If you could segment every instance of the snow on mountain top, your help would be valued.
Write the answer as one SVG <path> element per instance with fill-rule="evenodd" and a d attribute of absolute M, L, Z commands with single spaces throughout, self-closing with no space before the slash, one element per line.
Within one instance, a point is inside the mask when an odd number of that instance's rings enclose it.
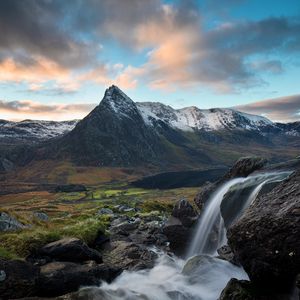
<path fill-rule="evenodd" d="M 136 107 L 132 99 L 131 99 L 122 91 L 116 86 L 112 85 L 112 86 L 108 88 L 105 92 L 105 94 L 100 104 L 109 105 L 117 115 L 122 116 L 128 117 L 128 114 L 134 110 L 136 110 Z"/>
<path fill-rule="evenodd" d="M 25 138 L 42 139 L 47 139 L 55 137 L 66 133 L 72 130 L 77 124 L 78 120 L 63 121 L 59 122 L 54 121 L 34 120 L 25 120 L 18 122 L 14 122 L 10 121 L 0 122 L 0 137 L 4 138 L 16 138 L 21 139 Z"/>
<path fill-rule="evenodd" d="M 212 109 L 200 109 L 194 106 L 180 109 L 174 109 L 171 107 L 160 103 L 144 102 L 140 102 L 136 104 L 145 122 L 150 125 L 154 125 L 155 121 L 159 120 L 163 121 L 172 127 L 186 131 L 191 131 L 194 129 L 205 130 L 209 131 L 227 128 L 233 129 L 236 128 L 251 129 L 258 130 L 260 126 L 264 126 L 272 124 L 272 122 L 266 118 L 239 112 L 232 109 L 222 109 L 218 108 Z"/>

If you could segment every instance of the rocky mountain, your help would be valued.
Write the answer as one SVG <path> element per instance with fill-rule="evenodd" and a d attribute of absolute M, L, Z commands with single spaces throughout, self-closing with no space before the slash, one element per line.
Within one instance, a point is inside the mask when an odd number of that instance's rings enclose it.
<path fill-rule="evenodd" d="M 75 126 L 78 120 L 64 121 L 60 122 L 50 121 L 24 120 L 20 122 L 15 122 L 3 120 L 0 120 L 0 137 L 1 141 L 11 142 L 16 143 L 16 142 L 37 141 L 35 142 L 45 140 L 62 135 L 72 130 Z"/>
<path fill-rule="evenodd" d="M 241 156 L 248 155 L 267 155 L 276 161 L 293 157 L 299 155 L 300 138 L 300 122 L 285 124 L 274 123 L 266 118 L 248 114 L 231 109 L 222 109 L 218 108 L 205 110 L 194 107 L 178 109 L 156 102 L 143 102 L 137 103 L 132 100 L 116 86 L 111 86 L 106 91 L 101 103 L 81 121 L 54 122 L 42 121 L 25 121 L 17 123 L 5 121 L 0 122 L 0 137 L 6 137 L 0 141 L 8 140 L 37 141 L 43 141 L 32 151 L 32 146 L 29 151 L 22 149 L 21 154 L 5 155 L 6 148 L 0 148 L 0 157 L 10 160 L 27 161 L 34 159 L 69 159 L 80 165 L 105 166 L 117 166 L 122 167 L 151 165 L 165 169 L 190 168 L 228 165 Z"/>
<path fill-rule="evenodd" d="M 213 131 L 225 129 L 236 129 L 255 130 L 259 130 L 263 127 L 272 126 L 273 123 L 269 120 L 267 118 L 248 114 L 236 111 L 232 109 L 222 109 L 218 108 L 208 109 L 200 109 L 196 107 L 188 107 L 176 110 L 169 106 L 159 103 L 144 102 L 136 104 L 146 124 L 153 126 L 160 122 L 163 122 L 173 128 L 185 131 L 201 130 L 208 131 Z"/>
<path fill-rule="evenodd" d="M 156 131 L 145 123 L 135 103 L 117 87 L 113 86 L 106 90 L 103 100 L 91 113 L 78 123 L 74 129 L 63 137 L 50 144 L 50 156 L 54 154 L 58 157 L 68 157 L 82 164 L 90 164 L 98 166 L 126 166 L 158 162 L 163 155 L 163 151 L 164 147 Z"/>

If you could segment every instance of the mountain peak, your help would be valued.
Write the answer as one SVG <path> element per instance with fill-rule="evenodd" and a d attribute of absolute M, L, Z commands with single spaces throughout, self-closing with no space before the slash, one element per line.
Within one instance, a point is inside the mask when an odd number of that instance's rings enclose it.
<path fill-rule="evenodd" d="M 133 111 L 133 110 L 137 110 L 136 106 L 134 101 L 127 96 L 123 91 L 116 86 L 112 85 L 107 89 L 106 90 L 103 98 L 100 104 L 100 106 L 104 106 L 108 107 L 114 111 L 116 113 L 123 115 Z"/>

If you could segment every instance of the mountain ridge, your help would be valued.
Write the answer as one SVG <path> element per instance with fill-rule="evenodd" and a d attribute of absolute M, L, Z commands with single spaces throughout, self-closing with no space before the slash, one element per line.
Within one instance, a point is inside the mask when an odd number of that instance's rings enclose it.
<path fill-rule="evenodd" d="M 14 155 L 0 152 L 0 157 L 14 161 L 16 156 L 23 163 L 34 160 L 52 159 L 57 160 L 70 160 L 79 165 L 122 167 L 145 166 L 153 165 L 160 169 L 189 168 L 228 165 L 240 156 L 269 154 L 272 159 L 292 158 L 298 155 L 300 128 L 298 123 L 285 124 L 275 123 L 263 117 L 247 114 L 230 109 L 214 109 L 202 110 L 196 107 L 190 107 L 178 109 L 156 102 L 135 102 L 116 86 L 112 86 L 107 89 L 101 102 L 83 119 L 72 123 L 73 128 L 46 140 L 42 139 L 38 145 L 25 149 Z"/>

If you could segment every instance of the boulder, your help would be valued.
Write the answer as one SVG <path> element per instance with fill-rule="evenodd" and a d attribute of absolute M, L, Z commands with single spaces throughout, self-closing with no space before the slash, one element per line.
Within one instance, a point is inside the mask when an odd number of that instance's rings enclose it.
<path fill-rule="evenodd" d="M 114 241 L 109 244 L 103 253 L 104 258 L 106 263 L 117 268 L 120 268 L 128 270 L 138 270 L 143 269 L 152 268 L 157 257 L 157 254 L 145 246 L 136 244 L 131 242 L 123 241 Z"/>
<path fill-rule="evenodd" d="M 164 226 L 162 230 L 163 233 L 167 238 L 169 242 L 169 246 L 172 251 L 177 255 L 180 256 L 184 255 L 187 248 L 189 241 L 190 243 L 190 238 L 193 232 L 193 230 L 194 229 L 183 226 L 182 222 L 178 219 L 172 216 L 171 216 L 168 221 Z"/>
<path fill-rule="evenodd" d="M 185 199 L 180 199 L 175 205 L 172 212 L 172 216 L 180 220 L 183 226 L 190 227 L 195 223 L 198 218 L 198 214 L 191 204 Z"/>
<path fill-rule="evenodd" d="M 33 214 L 35 218 L 39 219 L 41 221 L 45 222 L 49 221 L 49 217 L 46 213 L 42 212 L 34 212 Z"/>
<path fill-rule="evenodd" d="M 13 231 L 22 229 L 26 227 L 26 226 L 21 223 L 17 220 L 6 213 L 5 212 L 1 212 L 0 215 L 0 232 L 3 231 Z"/>
<path fill-rule="evenodd" d="M 244 280 L 239 280 L 233 277 L 227 284 L 220 296 L 219 300 L 287 300 L 296 299 L 290 294 L 266 294 L 264 290 L 258 289 L 253 286 L 250 281 Z"/>
<path fill-rule="evenodd" d="M 102 262 L 102 258 L 99 252 L 95 250 L 88 247 L 85 243 L 80 240 L 76 238 L 65 238 L 60 240 L 50 243 L 42 247 L 38 252 L 39 255 L 49 257 L 55 260 L 62 261 L 81 262 L 91 260 L 101 263 Z"/>
<path fill-rule="evenodd" d="M 102 280 L 110 282 L 114 279 L 121 273 L 120 269 L 108 267 L 107 265 L 87 264 L 80 265 L 70 262 L 52 262 L 41 267 L 41 272 L 39 282 L 39 286 L 38 295 L 45 297 L 52 297 L 66 294 L 77 290 L 83 286 L 99 285 Z"/>
<path fill-rule="evenodd" d="M 246 177 L 255 171 L 261 169 L 266 165 L 267 161 L 266 159 L 259 157 L 243 157 L 236 161 L 232 168 L 227 172 L 223 178 L 223 181 L 234 178 L 239 177 Z"/>
<path fill-rule="evenodd" d="M 0 284 L 0 299 L 12 299 L 26 297 L 35 295 L 37 291 L 37 284 L 39 277 L 39 268 L 34 266 L 29 263 L 19 260 L 8 260 L 0 259 L 0 271 L 1 275 Z"/>
<path fill-rule="evenodd" d="M 248 274 L 253 284 L 261 288 L 284 292 L 292 289 L 300 269 L 300 170 L 298 170 L 268 193 L 257 198 L 255 202 L 251 205 L 241 219 L 234 224 L 227 233 L 229 245 L 240 263 Z"/>

